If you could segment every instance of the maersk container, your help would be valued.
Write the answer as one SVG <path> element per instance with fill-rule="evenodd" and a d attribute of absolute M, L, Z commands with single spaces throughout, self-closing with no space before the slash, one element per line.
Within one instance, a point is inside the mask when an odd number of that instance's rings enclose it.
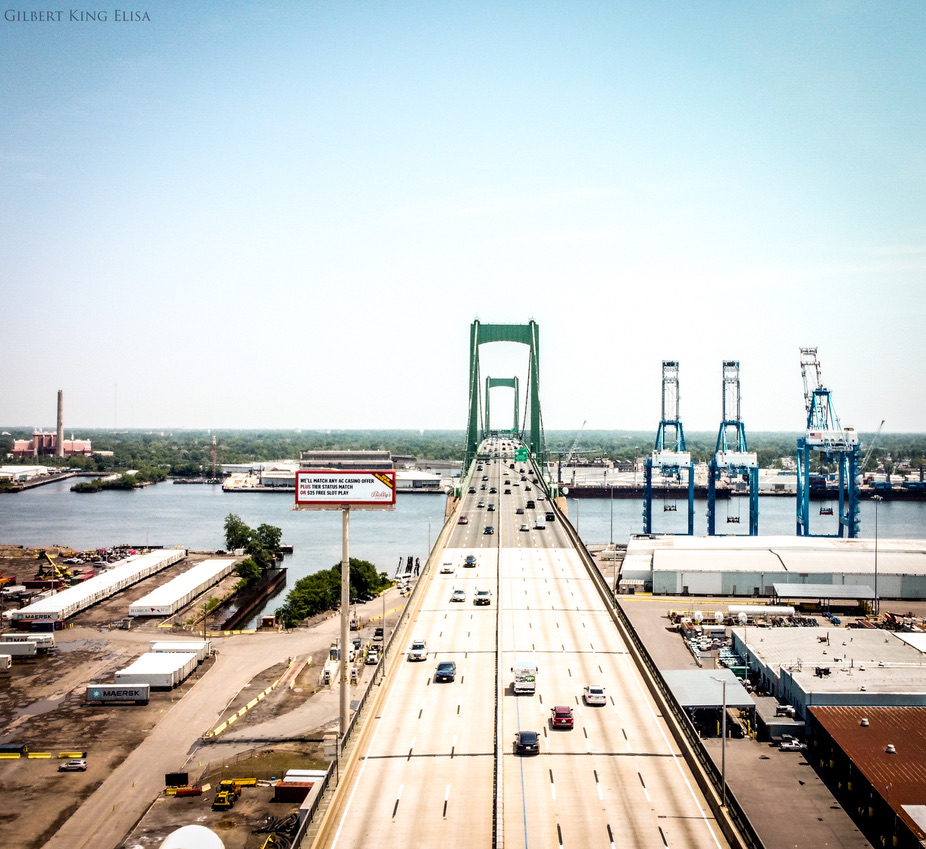
<path fill-rule="evenodd" d="M 13 632 L 0 635 L 0 646 L 10 643 L 34 642 L 39 650 L 48 650 L 56 648 L 55 638 L 53 634 L 22 632 Z"/>
<path fill-rule="evenodd" d="M 86 694 L 86 702 L 93 705 L 130 702 L 136 704 L 147 704 L 149 700 L 150 685 L 146 684 L 124 685 L 100 684 L 87 685 Z"/>

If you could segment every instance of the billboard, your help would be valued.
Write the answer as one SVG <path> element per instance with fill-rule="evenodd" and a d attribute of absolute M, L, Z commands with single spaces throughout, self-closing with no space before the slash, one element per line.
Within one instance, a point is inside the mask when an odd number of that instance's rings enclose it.
<path fill-rule="evenodd" d="M 394 471 L 373 471 L 301 470 L 296 473 L 295 509 L 337 509 L 343 506 L 361 509 L 394 509 L 396 497 L 396 476 Z"/>

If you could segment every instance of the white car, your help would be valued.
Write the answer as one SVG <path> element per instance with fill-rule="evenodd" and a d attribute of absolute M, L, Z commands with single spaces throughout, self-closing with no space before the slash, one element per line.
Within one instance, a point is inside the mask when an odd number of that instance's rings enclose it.
<path fill-rule="evenodd" d="M 451 598 L 451 602 L 465 602 L 466 598 L 466 593 L 464 589 L 454 589 Z"/>
<path fill-rule="evenodd" d="M 412 642 L 407 655 L 409 661 L 420 661 L 427 660 L 428 652 L 426 641 L 420 638 L 415 638 Z"/>
<path fill-rule="evenodd" d="M 454 574 L 454 569 L 452 563 L 446 562 L 441 565 L 440 574 Z"/>
<path fill-rule="evenodd" d="M 590 684 L 585 686 L 583 694 L 583 699 L 586 705 L 606 705 L 607 703 L 604 686 L 600 685 L 594 685 Z"/>

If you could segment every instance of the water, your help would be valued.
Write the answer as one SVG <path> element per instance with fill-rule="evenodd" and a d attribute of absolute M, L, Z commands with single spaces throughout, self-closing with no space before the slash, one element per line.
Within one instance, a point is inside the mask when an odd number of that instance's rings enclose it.
<path fill-rule="evenodd" d="M 224 493 L 219 486 L 163 483 L 135 490 L 78 494 L 70 491 L 73 480 L 57 482 L 12 495 L 0 495 L 0 543 L 33 546 L 60 545 L 82 550 L 125 544 L 181 547 L 202 552 L 224 548 L 224 519 L 233 512 L 253 529 L 264 523 L 282 528 L 282 542 L 294 545 L 294 553 L 285 557 L 288 590 L 301 578 L 341 562 L 342 518 L 339 512 L 292 511 L 293 493 L 242 492 Z M 392 575 L 400 557 L 420 557 L 422 564 L 443 523 L 445 495 L 400 495 L 394 511 L 353 511 L 350 520 L 350 556 L 372 562 L 378 570 Z M 269 612 L 281 605 L 283 593 L 268 601 Z M 256 622 L 259 610 L 250 624 Z"/>
<path fill-rule="evenodd" d="M 69 491 L 73 481 L 63 481 L 0 498 L 0 543 L 33 546 L 61 545 L 81 550 L 124 544 L 178 546 L 202 552 L 224 548 L 224 519 L 233 512 L 252 528 L 264 523 L 282 528 L 282 541 L 294 545 L 294 554 L 286 556 L 287 589 L 303 577 L 341 562 L 341 514 L 337 512 L 293 512 L 293 493 L 224 493 L 218 486 L 160 484 L 136 490 L 77 494 Z M 350 556 L 372 562 L 378 570 L 392 575 L 400 558 L 417 557 L 423 562 L 444 521 L 444 495 L 400 495 L 394 512 L 356 511 L 350 517 Z M 569 517 L 586 543 L 625 542 L 631 534 L 642 532 L 642 500 L 568 499 Z M 884 502 L 878 508 L 878 533 L 881 538 L 926 539 L 926 502 Z M 760 497 L 759 533 L 792 536 L 795 532 L 795 504 L 792 498 Z M 736 498 L 718 503 L 718 529 L 743 534 L 748 528 L 748 499 Z M 653 530 L 657 533 L 681 533 L 687 529 L 687 500 L 675 501 L 676 512 L 664 512 L 662 500 L 654 500 Z M 811 529 L 816 533 L 835 533 L 835 517 L 819 516 L 819 503 L 811 502 Z M 861 537 L 874 537 L 874 502 L 861 504 Z M 695 534 L 706 534 L 706 501 L 695 501 Z M 282 594 L 268 602 L 269 611 L 280 605 Z M 726 523 L 726 515 L 739 515 L 739 524 Z"/>

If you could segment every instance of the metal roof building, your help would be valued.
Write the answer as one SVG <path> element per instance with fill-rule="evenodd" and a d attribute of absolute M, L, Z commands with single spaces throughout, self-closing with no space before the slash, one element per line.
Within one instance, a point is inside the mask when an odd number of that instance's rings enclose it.
<path fill-rule="evenodd" d="M 823 584 L 871 587 L 877 585 L 879 598 L 926 599 L 926 541 L 883 539 L 877 541 L 877 581 L 875 574 L 875 540 L 810 537 L 757 536 L 703 537 L 674 536 L 654 537 L 637 536 L 629 540 L 621 578 L 641 579 L 652 583 L 653 593 L 664 594 L 772 596 L 774 584 Z"/>
<path fill-rule="evenodd" d="M 926 655 L 891 632 L 880 630 L 834 628 L 752 628 L 732 628 L 733 650 L 746 660 L 752 674 L 757 677 L 762 688 L 792 705 L 798 715 L 806 719 L 809 708 L 821 705 L 870 706 L 926 706 Z"/>
<path fill-rule="evenodd" d="M 926 838 L 926 707 L 895 707 L 813 706 L 810 711 L 815 739 L 810 758 L 873 845 L 921 849 Z"/>

